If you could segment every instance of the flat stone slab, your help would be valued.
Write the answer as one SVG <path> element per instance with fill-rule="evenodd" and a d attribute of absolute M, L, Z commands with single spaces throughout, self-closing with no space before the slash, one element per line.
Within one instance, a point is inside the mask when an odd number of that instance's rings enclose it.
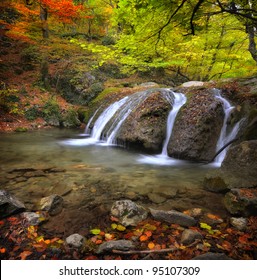
<path fill-rule="evenodd" d="M 135 248 L 135 247 L 132 241 L 126 240 L 116 240 L 114 241 L 110 241 L 102 243 L 99 247 L 96 253 L 99 254 L 105 253 L 108 252 L 112 252 L 112 250 L 114 250 L 127 251 Z"/>
<path fill-rule="evenodd" d="M 173 224 L 179 224 L 179 225 L 188 227 L 193 226 L 196 224 L 196 220 L 190 216 L 174 210 L 167 211 L 159 210 L 155 210 L 150 208 L 150 212 L 154 219 L 161 221 L 167 222 Z"/>

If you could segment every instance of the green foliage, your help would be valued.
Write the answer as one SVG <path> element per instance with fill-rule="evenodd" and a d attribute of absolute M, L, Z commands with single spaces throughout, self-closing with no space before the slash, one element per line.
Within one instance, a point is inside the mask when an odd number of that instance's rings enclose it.
<path fill-rule="evenodd" d="M 53 118 L 59 120 L 61 117 L 61 109 L 56 99 L 54 98 L 50 98 L 44 105 L 42 111 L 43 116 L 46 121 L 48 121 Z"/>
<path fill-rule="evenodd" d="M 40 109 L 39 110 L 39 106 L 35 105 L 31 107 L 24 111 L 26 112 L 24 114 L 27 120 L 34 120 L 38 118 L 38 117 L 42 117 L 43 114 L 42 113 Z"/>
<path fill-rule="evenodd" d="M 17 94 L 17 90 L 15 89 L 10 89 L 6 88 L 4 84 L 1 84 L 0 95 L 0 109 L 8 113 L 19 114 L 23 113 L 22 112 L 19 108 L 19 103 L 20 99 L 18 95 Z"/>
<path fill-rule="evenodd" d="M 78 117 L 78 113 L 72 108 L 70 108 L 62 115 L 61 122 L 62 126 L 71 128 L 72 127 L 77 127 L 81 125 L 80 121 Z"/>
<path fill-rule="evenodd" d="M 39 62 L 40 60 L 40 55 L 38 47 L 34 45 L 29 45 L 29 46 L 22 50 L 20 55 L 21 57 L 21 61 L 24 63 L 32 63 Z"/>

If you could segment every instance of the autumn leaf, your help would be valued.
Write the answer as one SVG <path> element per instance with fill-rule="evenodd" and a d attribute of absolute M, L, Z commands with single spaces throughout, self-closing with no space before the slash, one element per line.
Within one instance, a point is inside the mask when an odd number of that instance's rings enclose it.
<path fill-rule="evenodd" d="M 152 232 L 151 231 L 147 231 L 143 233 L 148 237 L 151 237 L 152 236 Z"/>
<path fill-rule="evenodd" d="M 21 260 L 25 260 L 26 258 L 32 254 L 32 252 L 30 251 L 23 251 L 22 254 L 21 252 L 19 256 L 21 257 Z"/>
<path fill-rule="evenodd" d="M 141 242 L 145 242 L 144 241 L 148 240 L 149 237 L 146 235 L 141 235 L 140 238 L 139 238 Z"/>
<path fill-rule="evenodd" d="M 119 231 L 125 231 L 126 229 L 127 228 L 121 225 L 119 225 L 115 228 Z"/>
<path fill-rule="evenodd" d="M 112 222 L 111 227 L 114 231 L 117 227 L 117 224 L 113 223 Z"/>
<path fill-rule="evenodd" d="M 151 250 L 154 249 L 155 245 L 153 242 L 149 242 L 148 244 L 148 248 Z"/>
<path fill-rule="evenodd" d="M 92 235 L 96 235 L 100 234 L 101 230 L 99 229 L 93 229 L 89 231 L 91 232 L 90 233 L 94 234 Z"/>
<path fill-rule="evenodd" d="M 5 248 L 0 248 L 0 253 L 3 254 L 7 251 L 6 250 Z"/>

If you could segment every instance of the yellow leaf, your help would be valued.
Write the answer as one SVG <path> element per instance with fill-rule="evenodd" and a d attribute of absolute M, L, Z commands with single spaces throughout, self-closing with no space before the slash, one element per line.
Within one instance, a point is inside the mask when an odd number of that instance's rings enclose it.
<path fill-rule="evenodd" d="M 150 250 L 154 248 L 155 246 L 156 245 L 152 242 L 149 242 L 148 245 L 148 247 Z"/>
<path fill-rule="evenodd" d="M 126 229 L 127 228 L 121 225 L 119 225 L 115 228 L 119 231 L 125 231 Z"/>
<path fill-rule="evenodd" d="M 211 247 L 211 244 L 207 242 L 205 242 L 202 244 L 206 247 Z"/>
<path fill-rule="evenodd" d="M 113 223 L 112 222 L 111 227 L 113 230 L 117 228 L 117 224 Z"/>

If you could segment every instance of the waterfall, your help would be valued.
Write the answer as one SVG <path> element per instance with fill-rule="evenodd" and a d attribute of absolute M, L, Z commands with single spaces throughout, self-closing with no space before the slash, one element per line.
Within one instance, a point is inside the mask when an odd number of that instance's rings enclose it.
<path fill-rule="evenodd" d="M 220 95 L 220 91 L 215 89 L 215 98 L 221 101 L 222 103 L 225 116 L 223 121 L 223 125 L 220 134 L 216 147 L 216 153 L 230 141 L 236 138 L 237 135 L 239 131 L 241 122 L 242 120 L 238 121 L 229 131 L 228 121 L 231 115 L 231 114 L 235 107 L 230 104 L 229 101 L 224 98 Z M 220 166 L 224 159 L 226 155 L 227 151 L 229 147 L 227 147 L 215 158 L 214 163 Z"/>
<path fill-rule="evenodd" d="M 187 100 L 185 95 L 181 93 L 170 92 L 169 94 L 164 95 L 169 102 L 174 104 L 173 105 L 171 111 L 170 111 L 167 119 L 166 132 L 166 136 L 163 145 L 161 154 L 153 156 L 151 156 L 141 155 L 139 159 L 138 158 L 138 162 L 143 163 L 149 164 L 164 165 L 178 165 L 183 164 L 183 160 L 178 160 L 168 157 L 168 153 L 167 149 L 170 138 L 172 134 L 172 132 L 176 117 L 178 113 L 181 108 L 186 102 L 186 100 Z M 174 100 L 171 98 L 174 97 Z"/>
<path fill-rule="evenodd" d="M 161 155 L 166 156 L 168 156 L 167 148 L 168 146 L 169 140 L 171 136 L 172 132 L 176 117 L 181 107 L 186 103 L 186 99 L 185 95 L 181 93 L 177 93 L 173 92 L 174 97 L 175 97 L 172 110 L 170 112 L 168 116 L 166 130 L 166 137 L 163 146 Z M 169 100 L 169 98 L 166 99 Z"/>

